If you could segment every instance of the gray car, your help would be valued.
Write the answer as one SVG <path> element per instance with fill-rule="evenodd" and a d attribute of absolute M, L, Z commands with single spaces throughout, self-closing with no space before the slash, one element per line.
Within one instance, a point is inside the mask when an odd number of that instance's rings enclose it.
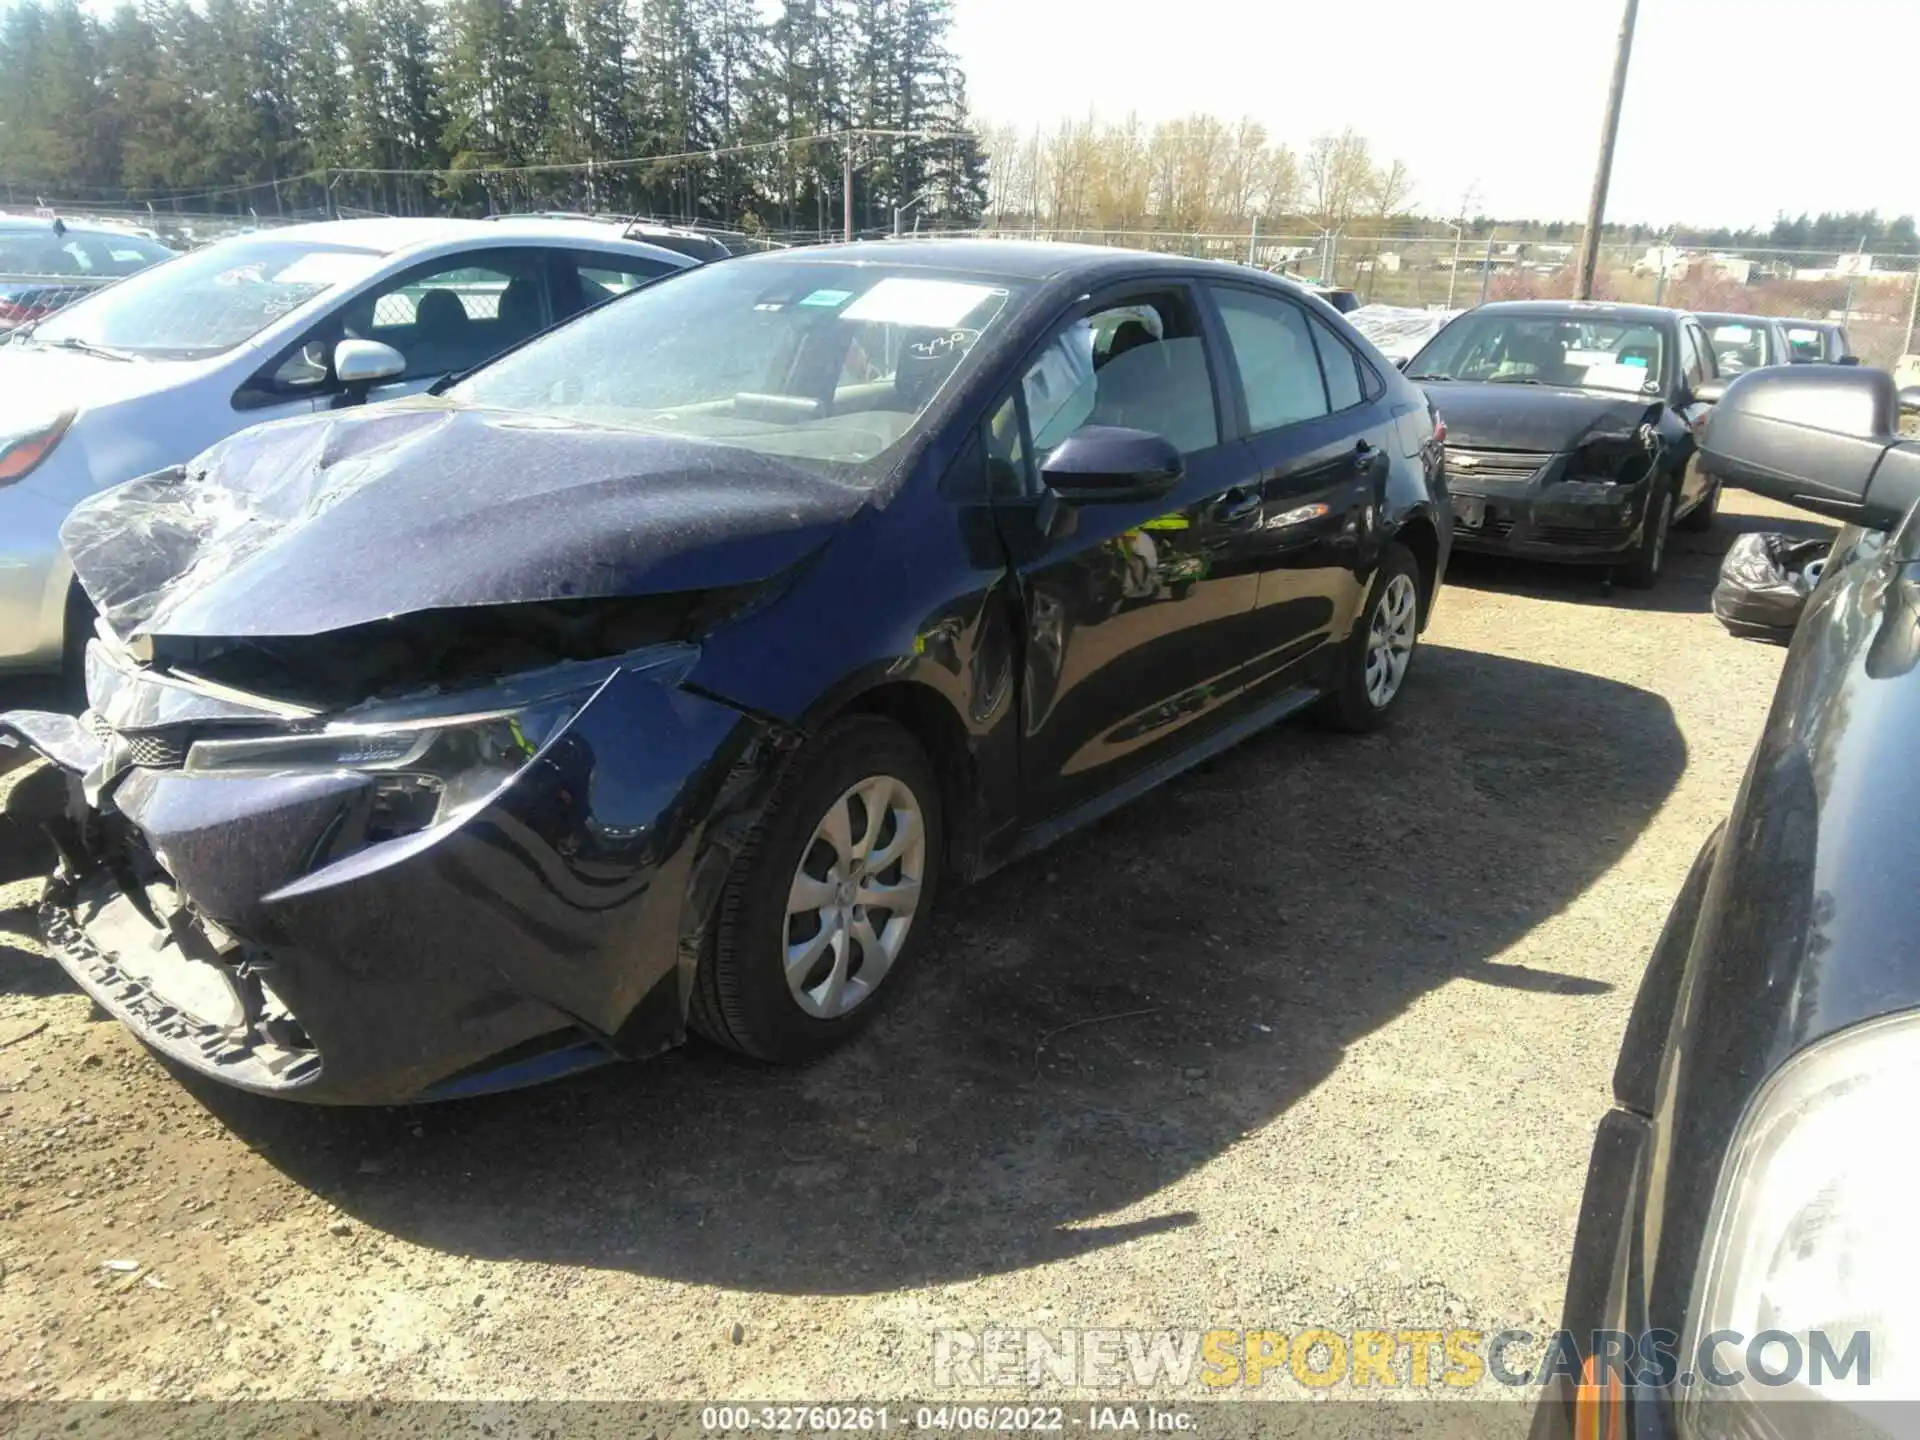
<path fill-rule="evenodd" d="M 74 658 L 92 623 L 59 542 L 60 525 L 75 503 L 102 489 L 191 459 L 215 442 L 257 423 L 418 392 L 604 300 L 698 263 L 686 255 L 628 238 L 624 226 L 587 220 L 366 219 L 297 226 L 235 237 L 146 270 L 15 333 L 0 353 L 0 670 L 53 669 Z"/>

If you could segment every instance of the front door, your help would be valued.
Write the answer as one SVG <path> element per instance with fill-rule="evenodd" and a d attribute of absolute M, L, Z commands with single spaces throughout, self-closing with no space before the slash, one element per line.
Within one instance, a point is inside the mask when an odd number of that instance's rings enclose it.
<path fill-rule="evenodd" d="M 1029 629 L 1023 689 L 1022 805 L 1029 822 L 1059 815 L 1186 744 L 1234 704 L 1237 670 L 1248 652 L 1259 577 L 1247 554 L 1258 533 L 1260 505 L 1241 446 L 1225 439 L 1216 381 L 1218 367 L 1190 286 L 1160 284 L 1091 298 L 1058 326 L 988 425 L 990 458 L 999 488 L 1021 493 L 996 511 L 1020 579 Z M 1130 427 L 1163 435 L 1183 453 L 1186 474 L 1171 494 L 1154 503 L 1085 504 L 1060 511 L 1043 534 L 1038 473 L 1050 452 L 1073 431 L 1087 424 Z"/>

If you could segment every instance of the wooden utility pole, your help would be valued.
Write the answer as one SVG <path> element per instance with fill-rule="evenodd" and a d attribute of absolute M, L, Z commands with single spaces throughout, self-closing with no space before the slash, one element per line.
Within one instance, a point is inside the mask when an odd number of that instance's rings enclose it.
<path fill-rule="evenodd" d="M 1616 140 L 1639 0 L 1625 0 L 1625 4 L 1595 174 L 1588 209 L 1584 239 L 1575 281 L 1574 299 L 1592 299 Z"/>
<path fill-rule="evenodd" d="M 850 243 L 855 239 L 854 220 L 853 161 L 852 156 L 853 138 L 850 130 L 844 137 L 843 152 L 843 240 Z"/>

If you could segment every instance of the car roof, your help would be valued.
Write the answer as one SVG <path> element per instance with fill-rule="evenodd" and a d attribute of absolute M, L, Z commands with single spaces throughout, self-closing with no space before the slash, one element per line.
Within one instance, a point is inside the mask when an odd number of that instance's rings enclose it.
<path fill-rule="evenodd" d="M 1096 279 L 1107 273 L 1164 270 L 1170 273 L 1207 269 L 1273 282 L 1278 278 L 1238 265 L 1121 248 L 1048 241 L 997 240 L 949 237 L 934 239 L 883 240 L 795 248 L 742 257 L 731 264 L 761 264 L 779 262 L 889 265 L 963 272 L 1015 280 L 1048 281 L 1070 276 Z"/>
<path fill-rule="evenodd" d="M 492 220 L 476 219 L 409 217 L 376 217 L 314 222 L 248 232 L 247 238 L 283 238 L 391 255 L 431 246 L 474 241 L 556 244 L 571 240 L 601 244 L 616 243 L 682 267 L 692 263 L 689 257 L 646 242 L 626 239 L 618 222 L 532 217 L 504 217 Z"/>
<path fill-rule="evenodd" d="M 1518 300 L 1490 302 L 1477 307 L 1471 313 L 1487 312 L 1615 319 L 1633 323 L 1656 325 L 1672 325 L 1688 313 L 1665 307 L 1595 301 L 1552 300 Z"/>
<path fill-rule="evenodd" d="M 0 214 L 0 231 L 27 233 L 66 233 L 134 239 L 154 244 L 162 244 L 152 236 L 132 226 L 84 220 L 64 220 L 7 214 Z"/>

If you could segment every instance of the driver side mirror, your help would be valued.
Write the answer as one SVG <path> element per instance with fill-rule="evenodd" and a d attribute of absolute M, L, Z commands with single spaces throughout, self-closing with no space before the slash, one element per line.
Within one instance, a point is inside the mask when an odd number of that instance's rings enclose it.
<path fill-rule="evenodd" d="M 1691 396 L 1693 403 L 1705 405 L 1717 405 L 1724 396 L 1730 381 L 1727 377 L 1715 377 L 1703 380 L 1693 388 Z"/>
<path fill-rule="evenodd" d="M 335 377 L 343 388 L 363 390 L 375 384 L 398 378 L 405 373 L 406 359 L 399 351 L 384 343 L 362 339 L 344 339 L 334 347 L 333 360 Z"/>
<path fill-rule="evenodd" d="M 1847 523 L 1878 530 L 1893 530 L 1920 497 L 1920 443 L 1902 443 L 1897 431 L 1904 401 L 1887 372 L 1866 367 L 1813 366 L 1767 368 L 1737 377 L 1727 385 L 1701 440 L 1702 469 L 1727 483 Z"/>
<path fill-rule="evenodd" d="M 1184 460 L 1170 441 L 1155 433 L 1120 427 L 1086 425 L 1073 432 L 1052 451 L 1041 468 L 1041 479 L 1058 501 L 1074 504 L 1142 502 L 1160 499 L 1172 490 L 1184 473 Z"/>
<path fill-rule="evenodd" d="M 1843 366 L 1858 367 L 1862 363 L 1857 355 L 1848 354 L 1840 357 L 1834 362 L 1838 365 Z"/>

